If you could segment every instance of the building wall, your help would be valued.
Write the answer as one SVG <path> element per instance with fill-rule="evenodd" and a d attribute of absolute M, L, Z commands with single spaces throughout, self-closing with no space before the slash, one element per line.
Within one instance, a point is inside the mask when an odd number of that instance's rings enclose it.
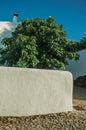
<path fill-rule="evenodd" d="M 4 67 L 0 67 L 0 116 L 25 116 L 43 114 L 54 113 L 61 112 L 72 111 L 72 97 L 73 81 L 71 73 L 70 73 L 66 71 L 48 70 L 34 69 L 16 68 Z"/>
<path fill-rule="evenodd" d="M 80 55 L 80 59 L 76 61 L 73 61 L 69 60 L 69 64 L 70 65 L 66 66 L 66 70 L 70 71 L 71 72 L 72 72 L 74 79 L 75 79 L 80 76 L 86 75 L 86 49 L 78 52 L 76 52 Z"/>
<path fill-rule="evenodd" d="M 18 23 L 16 22 L 0 22 L 0 47 L 4 45 L 1 44 L 2 39 L 6 37 L 11 37 L 12 32 L 13 32 L 18 25 Z"/>

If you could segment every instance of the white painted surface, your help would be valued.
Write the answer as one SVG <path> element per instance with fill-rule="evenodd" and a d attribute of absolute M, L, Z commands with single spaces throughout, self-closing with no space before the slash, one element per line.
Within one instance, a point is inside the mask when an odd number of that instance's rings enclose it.
<path fill-rule="evenodd" d="M 0 116 L 25 116 L 43 114 L 54 113 L 61 112 L 72 111 L 72 97 L 73 81 L 71 73 L 66 71 L 45 70 L 33 69 L 18 68 L 14 68 L 0 67 Z"/>
<path fill-rule="evenodd" d="M 66 70 L 70 71 L 73 75 L 74 79 L 75 79 L 80 76 L 86 75 L 86 49 L 78 52 L 76 52 L 80 55 L 80 59 L 76 61 L 71 61 L 70 59 L 69 64 L 70 65 L 66 66 Z"/>
<path fill-rule="evenodd" d="M 13 20 L 14 23 L 18 22 L 17 21 L 17 16 L 14 15 Z"/>
<path fill-rule="evenodd" d="M 12 33 L 18 25 L 20 23 L 14 22 L 2 22 L 4 21 L 0 22 L 0 47 L 4 45 L 1 44 L 2 39 L 6 37 L 11 37 Z"/>

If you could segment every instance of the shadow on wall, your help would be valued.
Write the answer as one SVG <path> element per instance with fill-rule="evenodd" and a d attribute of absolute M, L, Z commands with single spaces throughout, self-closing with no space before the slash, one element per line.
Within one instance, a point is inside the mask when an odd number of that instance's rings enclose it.
<path fill-rule="evenodd" d="M 71 72 L 72 72 L 74 80 L 75 79 L 80 76 L 83 75 L 81 76 L 86 75 L 86 49 L 84 50 L 76 52 L 80 55 L 80 59 L 76 61 L 69 60 L 68 63 L 69 61 L 69 65 L 66 66 L 66 70 L 70 71 Z"/>

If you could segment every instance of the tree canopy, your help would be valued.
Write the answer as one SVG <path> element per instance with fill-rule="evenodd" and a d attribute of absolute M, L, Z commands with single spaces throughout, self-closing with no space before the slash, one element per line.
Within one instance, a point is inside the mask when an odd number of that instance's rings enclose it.
<path fill-rule="evenodd" d="M 86 49 L 86 35 L 85 35 L 76 46 L 77 50 L 81 50 Z"/>
<path fill-rule="evenodd" d="M 63 29 L 62 25 L 57 25 L 52 17 L 48 17 L 47 19 L 41 20 L 40 18 L 36 18 L 28 20 L 23 20 L 18 26 L 12 34 L 13 35 L 9 38 L 4 38 L 2 41 L 3 46 L 4 44 L 4 48 L 0 48 L 0 65 L 13 66 L 21 67 L 40 68 L 49 68 L 51 69 L 55 67 L 55 68 L 60 69 L 64 69 L 66 64 L 68 64 L 67 59 L 78 59 L 78 57 L 79 57 L 71 47 L 71 41 L 70 41 L 66 38 L 66 34 L 64 30 Z"/>
<path fill-rule="evenodd" d="M 73 44 L 70 45 L 73 50 L 75 50 L 75 52 L 86 49 L 86 35 L 84 35 L 84 38 L 83 36 L 79 42 L 74 42 L 73 40 Z"/>

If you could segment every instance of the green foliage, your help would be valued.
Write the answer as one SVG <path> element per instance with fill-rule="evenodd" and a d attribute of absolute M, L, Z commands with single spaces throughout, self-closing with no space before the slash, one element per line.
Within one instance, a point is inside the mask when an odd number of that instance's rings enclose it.
<path fill-rule="evenodd" d="M 79 41 L 81 42 L 74 42 L 76 43 L 72 44 L 72 48 L 76 51 L 74 52 L 79 51 L 85 49 L 86 49 L 86 35 Z"/>
<path fill-rule="evenodd" d="M 0 49 L 0 63 L 1 65 L 12 66 L 24 67 L 41 68 L 48 68 L 52 69 L 53 68 L 64 69 L 66 64 L 68 64 L 67 61 L 68 57 L 70 59 L 74 59 L 74 60 L 78 58 L 78 55 L 76 55 L 71 45 L 71 41 L 68 41 L 67 37 L 66 39 L 66 34 L 62 27 L 62 25 L 59 25 L 55 24 L 54 19 L 51 17 L 48 18 L 42 21 L 40 18 L 37 18 L 29 20 L 24 20 L 21 22 L 13 33 L 11 38 L 4 38 L 2 42 L 5 47 Z"/>
<path fill-rule="evenodd" d="M 80 40 L 79 45 L 80 46 L 77 45 L 78 50 L 81 50 L 86 49 L 86 35 Z"/>

